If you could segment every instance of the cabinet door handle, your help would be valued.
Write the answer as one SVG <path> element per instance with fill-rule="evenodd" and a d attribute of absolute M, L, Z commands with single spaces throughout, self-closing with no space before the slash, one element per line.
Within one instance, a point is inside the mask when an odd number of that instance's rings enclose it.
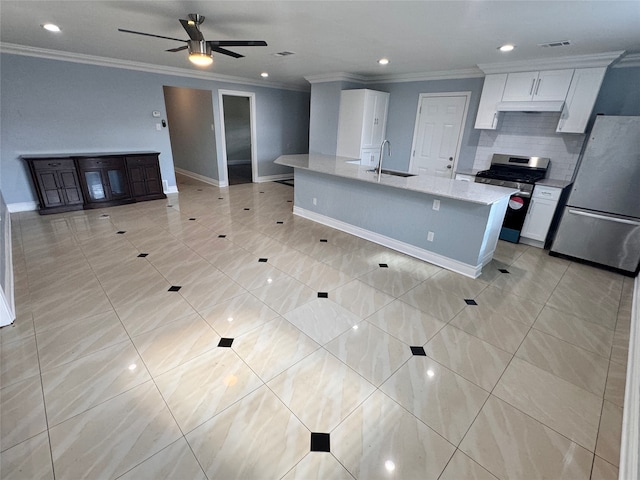
<path fill-rule="evenodd" d="M 532 79 L 532 83 L 530 88 L 530 92 L 529 95 L 532 96 L 533 94 L 534 87 L 536 82 L 536 78 Z"/>
<path fill-rule="evenodd" d="M 535 94 L 537 97 L 539 89 L 542 79 L 539 78 L 537 82 L 536 89 L 535 88 L 535 92 L 534 96 Z"/>
<path fill-rule="evenodd" d="M 547 196 L 551 196 L 552 194 L 551 192 L 543 191 L 541 191 L 540 194 L 543 195 Z"/>
<path fill-rule="evenodd" d="M 494 128 L 495 126 L 495 124 L 497 116 L 497 112 L 496 111 L 493 115 L 492 124 L 491 122 L 491 127 Z"/>
<path fill-rule="evenodd" d="M 60 163 L 48 163 L 48 166 L 54 167 L 59 166 L 62 164 Z"/>

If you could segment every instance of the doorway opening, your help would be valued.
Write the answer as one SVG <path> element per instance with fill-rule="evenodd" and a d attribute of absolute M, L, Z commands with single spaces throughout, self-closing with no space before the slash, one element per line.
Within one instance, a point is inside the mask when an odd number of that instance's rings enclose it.
<path fill-rule="evenodd" d="M 211 91 L 183 87 L 163 86 L 170 140 L 175 172 L 181 175 L 205 182 L 214 185 L 218 185 L 219 178 L 213 110 L 212 95 Z"/>
<path fill-rule="evenodd" d="M 222 141 L 222 169 L 226 172 L 229 185 L 255 182 L 257 178 L 257 162 L 255 156 L 255 94 L 251 92 L 220 90 L 219 95 Z"/>
<path fill-rule="evenodd" d="M 445 93 L 420 93 L 415 125 L 410 166 L 410 171 L 413 173 L 452 178 L 456 168 L 462 140 L 469 102 L 471 92 L 449 92 Z"/>

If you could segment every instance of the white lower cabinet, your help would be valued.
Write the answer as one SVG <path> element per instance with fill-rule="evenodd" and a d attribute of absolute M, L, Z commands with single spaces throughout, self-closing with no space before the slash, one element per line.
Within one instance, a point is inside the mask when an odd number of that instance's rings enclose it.
<path fill-rule="evenodd" d="M 361 149 L 361 160 L 360 164 L 364 166 L 377 167 L 379 159 L 379 153 L 380 149 L 376 148 L 374 149 Z"/>
<path fill-rule="evenodd" d="M 531 203 L 521 233 L 521 243 L 530 244 L 542 247 L 545 241 L 558 204 L 562 189 L 554 187 L 542 186 L 536 185 L 533 193 Z M 527 241 L 527 239 L 536 241 L 534 242 Z"/>

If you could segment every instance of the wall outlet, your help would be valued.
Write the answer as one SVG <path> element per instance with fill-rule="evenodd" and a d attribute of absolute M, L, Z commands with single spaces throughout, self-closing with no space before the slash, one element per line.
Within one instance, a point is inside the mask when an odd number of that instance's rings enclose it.
<path fill-rule="evenodd" d="M 436 199 L 434 199 L 433 204 L 433 210 L 439 210 L 440 206 L 440 200 Z"/>
<path fill-rule="evenodd" d="M 160 123 L 156 123 L 156 130 L 159 131 L 161 130 L 162 126 Z"/>
<path fill-rule="evenodd" d="M 432 242 L 434 239 L 434 232 L 430 231 L 429 230 L 427 237 L 427 241 Z"/>
<path fill-rule="evenodd" d="M 317 205 L 317 198 L 314 197 L 313 200 L 313 205 Z"/>

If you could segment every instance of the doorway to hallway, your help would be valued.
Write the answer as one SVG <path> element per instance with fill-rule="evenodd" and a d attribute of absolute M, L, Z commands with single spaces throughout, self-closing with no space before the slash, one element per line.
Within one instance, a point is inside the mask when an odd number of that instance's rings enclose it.
<path fill-rule="evenodd" d="M 231 185 L 254 182 L 257 177 L 257 165 L 255 157 L 255 127 L 254 123 L 255 95 L 251 92 L 245 92 L 221 90 L 219 94 L 220 100 L 220 112 L 223 150 L 222 161 L 223 169 L 227 171 L 228 184 Z"/>

